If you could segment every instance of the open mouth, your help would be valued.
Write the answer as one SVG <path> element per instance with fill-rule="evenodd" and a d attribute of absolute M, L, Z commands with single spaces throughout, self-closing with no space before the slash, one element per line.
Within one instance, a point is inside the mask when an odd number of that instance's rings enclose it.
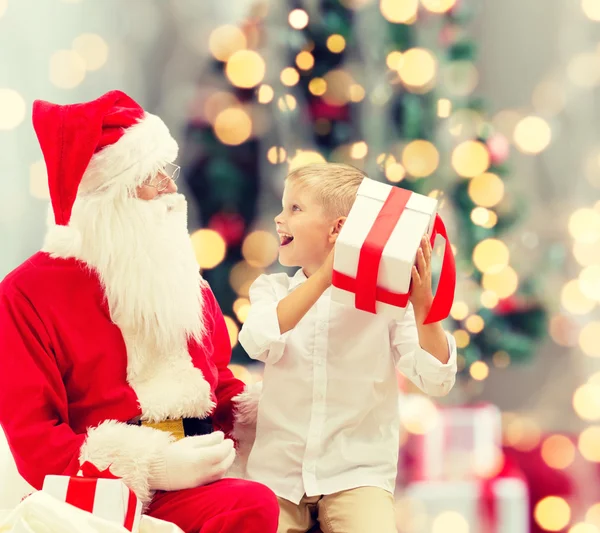
<path fill-rule="evenodd" d="M 281 247 L 289 245 L 293 240 L 294 238 L 293 236 L 288 234 L 281 233 L 279 234 L 280 240 L 280 245 Z"/>

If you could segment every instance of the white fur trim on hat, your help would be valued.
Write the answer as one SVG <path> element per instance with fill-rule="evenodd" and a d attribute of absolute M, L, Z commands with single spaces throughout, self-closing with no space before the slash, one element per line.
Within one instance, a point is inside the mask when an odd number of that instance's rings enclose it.
<path fill-rule="evenodd" d="M 42 251 L 49 253 L 53 258 L 60 258 L 79 257 L 81 249 L 82 241 L 81 233 L 75 228 L 69 226 L 55 225 L 49 225 L 43 244 Z"/>
<path fill-rule="evenodd" d="M 79 186 L 79 194 L 85 194 L 124 185 L 131 189 L 137 187 L 147 178 L 154 175 L 167 163 L 173 162 L 176 158 L 178 153 L 178 145 L 169 132 L 168 128 L 160 118 L 149 113 L 145 113 L 144 117 L 136 124 L 128 128 L 120 139 L 115 143 L 106 147 L 93 156 Z"/>

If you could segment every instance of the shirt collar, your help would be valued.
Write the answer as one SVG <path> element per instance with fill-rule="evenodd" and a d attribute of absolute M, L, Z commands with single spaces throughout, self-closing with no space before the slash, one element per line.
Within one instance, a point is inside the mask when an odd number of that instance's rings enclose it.
<path fill-rule="evenodd" d="M 304 282 L 307 278 L 305 274 L 304 273 L 302 268 L 299 268 L 296 272 L 291 279 L 289 288 L 291 289 L 295 289 L 296 288 Z"/>

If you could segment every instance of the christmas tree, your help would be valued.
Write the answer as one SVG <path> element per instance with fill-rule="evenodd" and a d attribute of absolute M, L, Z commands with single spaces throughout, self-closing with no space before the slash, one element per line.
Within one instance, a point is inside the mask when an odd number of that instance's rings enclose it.
<path fill-rule="evenodd" d="M 457 297 L 446 328 L 454 333 L 459 348 L 461 369 L 470 369 L 474 378 L 488 369 L 473 362 L 489 360 L 499 367 L 528 360 L 535 352 L 536 343 L 545 332 L 546 316 L 532 279 L 521 279 L 510 263 L 510 252 L 502 237 L 522 220 L 526 206 L 510 191 L 509 142 L 493 128 L 485 113 L 485 104 L 474 94 L 477 85 L 476 48 L 465 29 L 472 9 L 465 0 L 320 0 L 301 8 L 292 3 L 257 3 L 241 27 L 221 26 L 212 33 L 209 43 L 215 58 L 211 73 L 204 72 L 188 129 L 186 180 L 199 206 L 202 230 L 195 234 L 204 275 L 210 283 L 227 319 L 233 345 L 248 308 L 248 288 L 255 277 L 272 266 L 278 269 L 272 219 L 279 209 L 283 179 L 292 167 L 314 161 L 342 161 L 364 169 L 370 177 L 440 199 L 440 212 L 449 226 L 458 268 Z M 234 362 L 247 360 L 239 344 L 234 347 Z"/>

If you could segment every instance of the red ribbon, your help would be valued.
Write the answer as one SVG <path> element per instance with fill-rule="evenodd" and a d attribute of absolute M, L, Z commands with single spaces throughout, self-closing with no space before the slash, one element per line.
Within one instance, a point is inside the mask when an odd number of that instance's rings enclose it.
<path fill-rule="evenodd" d="M 393 186 L 366 238 L 360 252 L 356 279 L 334 270 L 332 277 L 332 285 L 338 288 L 355 294 L 355 308 L 375 314 L 377 301 L 402 308 L 407 306 L 410 293 L 396 293 L 377 286 L 379 268 L 384 249 L 413 192 Z M 439 284 L 424 324 L 428 324 L 441 321 L 448 316 L 453 303 L 456 280 L 456 268 L 448 236 L 442 219 L 437 214 L 430 240 L 433 247 L 436 236 L 441 235 L 446 242 Z"/>
<path fill-rule="evenodd" d="M 66 498 L 66 502 L 92 514 L 97 490 L 97 482 L 99 478 L 116 480 L 121 479 L 110 471 L 110 467 L 100 471 L 95 465 L 89 462 L 84 462 L 81 467 L 83 477 L 79 476 L 70 478 L 67 490 Z M 131 489 L 127 489 L 129 493 L 126 514 L 123 525 L 127 530 L 132 531 L 135 519 L 135 515 L 137 506 L 137 497 Z"/>
<path fill-rule="evenodd" d="M 494 485 L 499 478 L 495 477 L 485 478 L 480 480 L 480 489 L 478 503 L 478 510 L 481 521 L 480 530 L 481 533 L 493 533 L 497 530 L 498 516 L 498 512 L 496 499 L 496 495 L 494 491 Z"/>

